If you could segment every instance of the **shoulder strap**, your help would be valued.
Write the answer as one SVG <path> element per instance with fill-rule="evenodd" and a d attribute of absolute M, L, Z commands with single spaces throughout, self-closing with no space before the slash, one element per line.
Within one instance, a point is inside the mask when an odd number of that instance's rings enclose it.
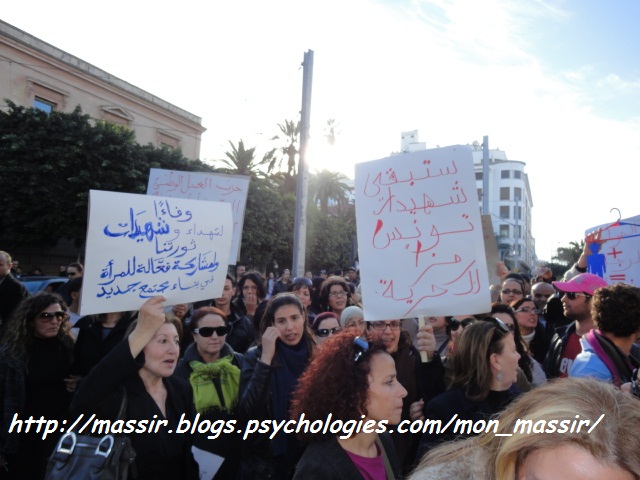
<path fill-rule="evenodd" d="M 386 479 L 389 480 L 395 480 L 395 476 L 390 464 L 388 457 L 383 444 L 382 443 L 379 437 L 378 437 L 376 441 L 376 443 L 380 449 L 381 450 L 385 467 L 386 475 Z"/>
<path fill-rule="evenodd" d="M 619 386 L 630 378 L 631 371 L 630 367 L 621 356 L 617 348 L 604 338 L 598 330 L 590 330 L 585 336 L 587 341 L 593 349 L 596 354 L 603 362 L 613 376 L 613 382 L 615 386 Z"/>

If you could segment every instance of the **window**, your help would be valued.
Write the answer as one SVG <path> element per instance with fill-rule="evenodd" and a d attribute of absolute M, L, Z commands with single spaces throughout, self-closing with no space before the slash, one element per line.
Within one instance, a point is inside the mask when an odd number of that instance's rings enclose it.
<path fill-rule="evenodd" d="M 502 179 L 506 179 L 510 178 L 510 171 L 508 170 L 502 170 L 501 173 L 501 177 Z"/>
<path fill-rule="evenodd" d="M 40 110 L 47 112 L 45 113 L 50 113 L 54 110 L 56 109 L 57 104 L 53 102 L 47 100 L 36 96 L 37 97 L 34 97 L 33 107 Z"/>
<path fill-rule="evenodd" d="M 517 233 L 516 231 L 517 238 L 522 238 L 522 227 L 523 226 L 519 225 L 517 227 Z"/>
<path fill-rule="evenodd" d="M 501 187 L 500 190 L 500 200 L 510 200 L 510 188 L 508 187 Z"/>
<path fill-rule="evenodd" d="M 522 219 L 522 207 L 518 206 L 515 213 L 516 215 L 515 219 Z"/>
<path fill-rule="evenodd" d="M 180 147 L 180 139 L 172 135 L 167 132 L 158 132 L 158 144 L 161 146 L 165 146 L 171 148 L 176 148 Z"/>
<path fill-rule="evenodd" d="M 508 206 L 500 206 L 500 218 L 509 218 L 510 216 L 510 207 Z"/>
<path fill-rule="evenodd" d="M 518 187 L 515 187 L 514 190 L 514 197 L 516 201 L 522 201 L 522 189 Z"/>
<path fill-rule="evenodd" d="M 483 172 L 475 172 L 476 181 L 477 180 L 482 180 L 483 178 Z"/>
<path fill-rule="evenodd" d="M 482 201 L 482 189 L 480 188 L 477 189 L 478 200 L 481 201 Z"/>
<path fill-rule="evenodd" d="M 499 235 L 503 237 L 509 237 L 510 233 L 509 229 L 509 225 L 503 224 L 501 225 L 500 226 L 500 230 Z"/>
<path fill-rule="evenodd" d="M 33 99 L 32 102 L 33 107 L 49 113 L 54 110 L 59 111 L 64 111 L 69 93 L 60 89 L 56 86 L 47 83 L 35 78 L 27 77 L 27 94 Z"/>
<path fill-rule="evenodd" d="M 514 178 L 516 179 L 520 179 L 521 177 L 522 172 L 517 170 L 515 171 L 514 172 Z"/>

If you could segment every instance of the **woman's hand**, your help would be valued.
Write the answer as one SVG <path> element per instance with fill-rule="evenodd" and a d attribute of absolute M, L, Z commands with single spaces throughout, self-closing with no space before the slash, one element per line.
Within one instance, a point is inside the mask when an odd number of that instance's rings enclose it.
<path fill-rule="evenodd" d="M 64 379 L 65 387 L 68 392 L 73 393 L 76 391 L 77 385 L 79 381 L 82 377 L 78 375 L 70 375 L 68 378 Z"/>
<path fill-rule="evenodd" d="M 433 328 L 431 324 L 427 324 L 419 328 L 417 335 L 417 347 L 418 351 L 422 352 L 423 351 L 427 353 L 428 358 L 432 358 L 436 350 L 436 342 L 435 337 L 433 333 Z"/>
<path fill-rule="evenodd" d="M 272 361 L 275 354 L 276 342 L 281 336 L 280 332 L 277 328 L 273 326 L 269 326 L 265 331 L 262 337 L 262 352 L 261 361 L 266 364 L 270 365 Z"/>
<path fill-rule="evenodd" d="M 420 420 L 426 419 L 423 413 L 424 406 L 424 402 L 422 398 L 410 405 L 409 413 L 411 421 Z"/>
<path fill-rule="evenodd" d="M 153 337 L 155 333 L 162 325 L 165 321 L 165 315 L 163 309 L 163 303 L 167 299 L 162 296 L 157 296 L 149 299 L 144 303 L 140 309 L 136 326 L 132 333 L 129 336 L 129 344 L 131 352 L 134 358 L 139 354 Z"/>

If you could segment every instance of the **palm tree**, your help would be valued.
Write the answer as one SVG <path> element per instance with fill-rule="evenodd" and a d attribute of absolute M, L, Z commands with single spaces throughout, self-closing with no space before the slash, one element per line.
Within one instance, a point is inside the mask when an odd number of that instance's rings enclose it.
<path fill-rule="evenodd" d="M 277 124 L 287 144 L 279 148 L 283 156 L 280 160 L 279 167 L 280 169 L 283 159 L 287 158 L 287 175 L 291 177 L 295 175 L 296 165 L 296 156 L 299 152 L 297 145 L 299 140 L 298 138 L 300 130 L 300 122 L 295 123 L 293 120 L 285 120 L 284 124 Z M 281 140 L 280 135 L 275 135 L 271 140 Z M 270 171 L 276 166 L 274 161 Z"/>
<path fill-rule="evenodd" d="M 326 140 L 329 145 L 333 146 L 335 143 L 337 134 L 339 134 L 338 125 L 335 119 L 329 119 L 326 124 L 324 131 L 324 135 Z"/>
<path fill-rule="evenodd" d="M 334 200 L 340 205 L 348 203 L 348 194 L 353 189 L 343 182 L 348 179 L 344 174 L 337 172 L 332 172 L 325 169 L 320 172 L 312 174 L 310 178 L 309 191 L 309 195 L 313 200 L 315 204 L 320 204 L 320 208 L 323 213 L 327 213 L 329 200 Z"/>
<path fill-rule="evenodd" d="M 578 261 L 583 251 L 584 247 L 584 239 L 579 242 L 573 241 L 569 243 L 570 247 L 561 247 L 557 249 L 556 255 L 552 257 L 552 260 L 557 260 L 558 262 L 568 266 L 572 265 Z"/>
<path fill-rule="evenodd" d="M 255 156 L 255 147 L 247 149 L 245 149 L 243 140 L 239 140 L 237 148 L 230 140 L 231 151 L 225 152 L 227 159 L 218 160 L 229 168 L 225 169 L 229 173 L 251 176 L 264 176 L 264 172 L 260 171 L 258 167 L 269 165 L 272 161 L 275 155 L 275 148 L 265 154 L 261 160 L 256 161 Z"/>

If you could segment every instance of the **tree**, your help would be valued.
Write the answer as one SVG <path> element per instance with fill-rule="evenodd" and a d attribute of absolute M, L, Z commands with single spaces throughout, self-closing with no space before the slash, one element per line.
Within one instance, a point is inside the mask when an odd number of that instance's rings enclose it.
<path fill-rule="evenodd" d="M 61 239 L 72 239 L 78 247 L 85 242 L 89 189 L 145 194 L 150 168 L 175 168 L 192 171 L 210 171 L 211 167 L 201 162 L 186 160 L 179 150 L 159 149 L 152 146 L 141 146 L 136 143 L 134 132 L 126 127 L 100 121 L 94 122 L 77 107 L 72 113 L 56 112 L 47 113 L 37 109 L 20 107 L 8 101 L 9 110 L 0 114 L 0 158 L 2 162 L 2 174 L 0 178 L 0 204 L 2 208 L 0 219 L 0 244 L 8 248 L 53 246 Z"/>
<path fill-rule="evenodd" d="M 261 269 L 265 269 L 275 261 L 282 265 L 288 264 L 292 258 L 295 203 L 295 198 L 291 195 L 282 196 L 268 179 L 253 179 L 250 184 L 245 212 L 241 250 L 241 263 Z"/>
<path fill-rule="evenodd" d="M 243 140 L 239 140 L 237 148 L 230 140 L 231 151 L 225 152 L 227 159 L 218 160 L 228 168 L 222 170 L 229 173 L 254 177 L 265 177 L 264 172 L 260 170 L 260 167 L 269 166 L 273 161 L 275 153 L 275 148 L 265 154 L 258 162 L 255 157 L 255 147 L 247 149 L 245 148 Z"/>
<path fill-rule="evenodd" d="M 569 247 L 561 247 L 557 249 L 556 255 L 552 257 L 552 260 L 557 260 L 558 262 L 567 266 L 570 266 L 577 262 L 583 251 L 584 247 L 584 239 L 578 242 L 574 241 L 570 242 Z"/>
<path fill-rule="evenodd" d="M 348 204 L 348 195 L 352 189 L 344 181 L 348 179 L 344 174 L 337 172 L 332 172 L 325 169 L 320 172 L 312 174 L 310 178 L 309 189 L 309 195 L 317 206 L 318 203 L 322 212 L 326 214 L 328 211 L 328 206 L 329 200 L 333 200 L 340 205 Z"/>

